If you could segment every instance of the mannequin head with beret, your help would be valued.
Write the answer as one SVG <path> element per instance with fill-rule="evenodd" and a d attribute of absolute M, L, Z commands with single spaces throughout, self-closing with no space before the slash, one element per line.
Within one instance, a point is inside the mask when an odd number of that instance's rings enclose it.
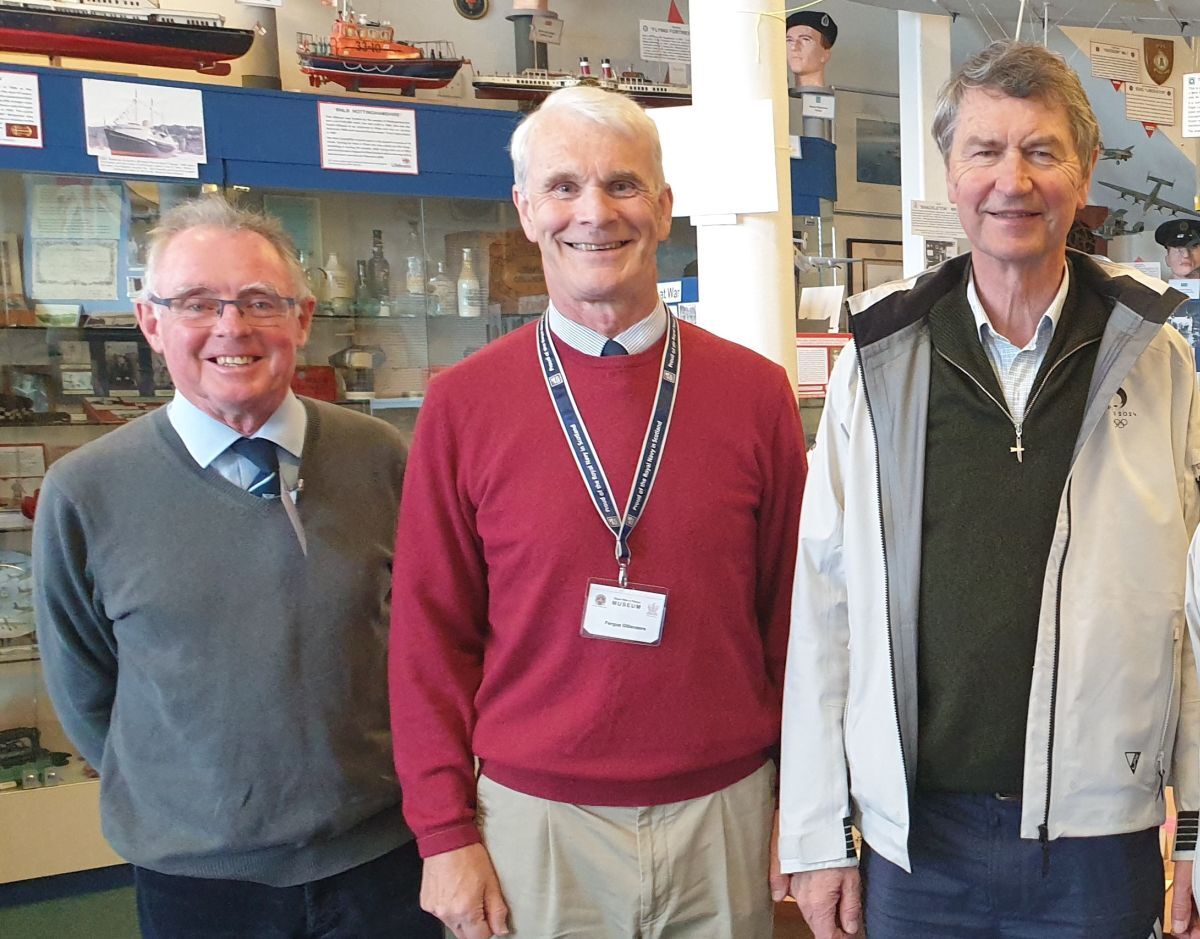
<path fill-rule="evenodd" d="M 789 69 L 795 77 L 796 87 L 806 86 L 825 87 L 824 69 L 830 58 L 832 48 L 836 40 L 838 31 L 837 25 L 827 13 L 805 10 L 790 14 L 786 21 L 787 56 Z"/>

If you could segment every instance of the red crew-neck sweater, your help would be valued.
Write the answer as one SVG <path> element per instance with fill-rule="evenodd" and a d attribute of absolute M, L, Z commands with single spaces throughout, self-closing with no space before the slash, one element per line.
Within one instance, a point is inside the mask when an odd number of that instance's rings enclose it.
<path fill-rule="evenodd" d="M 752 352 L 681 322 L 681 360 L 676 404 L 658 478 L 631 540 L 630 582 L 666 588 L 669 596 L 661 644 L 651 647 L 580 636 L 588 578 L 615 579 L 614 537 L 598 516 L 566 443 L 539 365 L 533 326 L 518 329 L 432 381 L 418 421 L 408 464 L 398 525 L 389 663 L 394 744 L 405 813 L 424 857 L 476 842 L 474 756 L 490 779 L 535 796 L 580 805 L 656 805 L 706 795 L 754 771 L 777 742 L 799 508 L 806 468 L 799 415 L 783 369 Z M 556 347 L 619 507 L 625 505 L 655 394 L 663 342 L 640 354 L 605 358 L 585 356 L 556 339 Z"/>

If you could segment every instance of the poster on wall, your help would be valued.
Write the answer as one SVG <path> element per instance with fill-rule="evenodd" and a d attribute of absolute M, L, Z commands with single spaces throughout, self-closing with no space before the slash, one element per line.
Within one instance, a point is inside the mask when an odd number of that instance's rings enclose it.
<path fill-rule="evenodd" d="M 0 72 L 0 146 L 30 147 L 41 148 L 43 144 L 38 75 L 13 72 Z"/>
<path fill-rule="evenodd" d="M 124 199 L 124 184 L 116 181 L 73 177 L 33 177 L 27 183 L 27 248 L 30 258 L 30 296 L 37 300 L 116 300 L 118 296 L 118 263 Z"/>
<path fill-rule="evenodd" d="M 847 333 L 827 333 L 823 334 L 800 334 L 796 335 L 797 396 L 804 399 L 821 398 L 826 396 L 831 373 L 839 355 L 853 337 Z"/>
<path fill-rule="evenodd" d="M 955 240 L 966 237 L 956 208 L 952 203 L 920 200 L 910 200 L 911 234 L 917 236 Z"/>
<path fill-rule="evenodd" d="M 120 237 L 122 205 L 122 183 L 65 177 L 44 182 L 36 181 L 29 187 L 29 237 L 36 239 L 58 239 L 115 240 Z"/>
<path fill-rule="evenodd" d="M 1141 122 L 1149 137 L 1156 126 L 1174 126 L 1176 122 L 1175 111 L 1175 88 L 1150 84 L 1130 83 L 1126 85 L 1125 114 L 1127 119 Z"/>
<path fill-rule="evenodd" d="M 1118 90 L 1122 83 L 1139 82 L 1142 76 L 1140 51 L 1134 47 L 1128 47 L 1107 43 L 1092 41 L 1090 45 L 1091 71 L 1092 77 L 1109 79 Z"/>
<path fill-rule="evenodd" d="M 117 300 L 117 241 L 95 241 L 45 240 L 33 242 L 31 296 L 36 299 Z"/>
<path fill-rule="evenodd" d="M 1181 118 L 1182 124 L 1182 136 L 1186 138 L 1200 137 L 1200 73 L 1189 73 L 1182 76 Z"/>
<path fill-rule="evenodd" d="M 320 139 L 321 167 L 327 169 L 419 175 L 415 112 L 411 109 L 355 105 L 318 101 L 318 128 Z"/>
<path fill-rule="evenodd" d="M 82 84 L 87 152 L 97 157 L 98 167 L 103 172 L 185 178 L 199 178 L 198 164 L 207 162 L 202 95 L 200 90 L 137 83 L 84 79 Z"/>
<path fill-rule="evenodd" d="M 676 63 L 690 63 L 690 28 L 685 24 L 646 20 L 639 20 L 639 55 L 643 60 Z"/>

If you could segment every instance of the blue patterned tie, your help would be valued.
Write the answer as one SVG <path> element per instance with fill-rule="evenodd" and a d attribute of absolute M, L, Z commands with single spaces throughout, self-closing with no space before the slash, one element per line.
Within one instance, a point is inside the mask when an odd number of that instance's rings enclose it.
<path fill-rule="evenodd" d="M 265 438 L 251 438 L 241 437 L 230 445 L 230 449 L 253 464 L 260 471 L 246 491 L 263 498 L 278 498 L 280 494 L 279 464 L 277 447 L 273 442 Z"/>
<path fill-rule="evenodd" d="M 612 339 L 607 339 L 602 348 L 600 354 L 601 356 L 628 355 L 626 348 L 620 343 Z"/>

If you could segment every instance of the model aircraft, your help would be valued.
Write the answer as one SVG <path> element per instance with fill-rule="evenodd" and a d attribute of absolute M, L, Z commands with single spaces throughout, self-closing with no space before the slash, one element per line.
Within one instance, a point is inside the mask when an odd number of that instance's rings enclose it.
<path fill-rule="evenodd" d="M 1129 198 L 1135 206 L 1140 203 L 1145 206 L 1147 212 L 1151 209 L 1200 218 L 1200 212 L 1182 205 L 1160 198 L 1159 193 L 1164 186 L 1172 187 L 1175 182 L 1148 174 L 1146 179 L 1154 184 L 1148 193 L 1098 180 L 1099 185 L 1116 191 L 1121 199 Z"/>
<path fill-rule="evenodd" d="M 1123 148 L 1109 148 L 1101 146 L 1099 160 L 1113 160 L 1119 164 L 1132 158 L 1134 145 Z"/>
<path fill-rule="evenodd" d="M 1122 208 L 1114 211 L 1107 217 L 1102 225 L 1092 231 L 1096 235 L 1107 240 L 1123 235 L 1134 234 L 1144 231 L 1145 227 L 1144 222 L 1140 221 L 1130 226 L 1126 220 L 1128 210 Z"/>

